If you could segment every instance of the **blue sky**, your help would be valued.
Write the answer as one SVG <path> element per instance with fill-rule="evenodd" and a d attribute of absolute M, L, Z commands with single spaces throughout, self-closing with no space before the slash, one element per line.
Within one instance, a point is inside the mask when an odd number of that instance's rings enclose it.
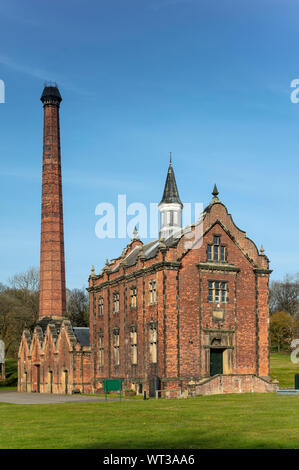
<path fill-rule="evenodd" d="M 1 202 L 0 259 L 0 282 L 6 283 L 9 277 L 39 263 L 42 142 L 42 106 L 39 100 L 45 80 L 56 81 L 62 94 L 61 125 L 66 268 L 67 285 L 71 288 L 86 286 L 91 264 L 99 271 L 106 260 L 118 256 L 129 239 L 98 239 L 95 234 L 95 206 L 101 202 L 116 203 L 118 194 L 126 194 L 128 204 L 137 201 L 147 204 L 160 201 L 166 176 L 170 151 L 172 151 L 177 182 L 182 202 L 209 204 L 214 183 L 218 185 L 220 196 L 237 224 L 259 247 L 262 243 L 271 261 L 272 279 L 280 279 L 287 273 L 294 274 L 299 271 L 299 254 L 297 236 L 299 230 L 298 195 L 299 104 L 290 102 L 291 81 L 299 77 L 298 49 L 299 37 L 298 20 L 299 0 L 96 0 L 54 0 L 50 2 L 11 0 L 0 4 L 0 77 L 6 84 L 6 103 L 0 105 Z"/>

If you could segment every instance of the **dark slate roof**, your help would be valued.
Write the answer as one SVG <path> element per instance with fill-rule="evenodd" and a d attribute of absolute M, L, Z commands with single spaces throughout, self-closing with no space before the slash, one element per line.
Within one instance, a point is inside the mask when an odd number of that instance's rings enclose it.
<path fill-rule="evenodd" d="M 170 162 L 167 175 L 164 191 L 162 199 L 160 203 L 176 203 L 180 204 L 183 208 L 183 205 L 180 199 L 173 169 L 172 162 Z"/>
<path fill-rule="evenodd" d="M 121 262 L 125 261 L 128 267 L 135 265 L 138 257 L 141 253 L 143 247 L 143 254 L 146 260 L 156 257 L 159 248 L 160 240 L 154 240 L 144 245 L 138 245 L 126 256 L 119 261 L 116 266 L 112 268 L 112 272 L 117 271 L 119 267 Z M 163 242 L 167 247 L 171 247 L 176 245 L 179 239 L 172 236 L 167 239 L 163 240 Z"/>
<path fill-rule="evenodd" d="M 45 86 L 41 97 L 41 101 L 43 102 L 46 100 L 51 99 L 60 103 L 62 100 L 59 90 L 57 86 Z"/>
<path fill-rule="evenodd" d="M 89 346 L 90 344 L 90 339 L 89 328 L 87 327 L 73 327 L 73 330 L 76 337 L 81 346 Z"/>
<path fill-rule="evenodd" d="M 55 320 L 51 317 L 44 317 L 39 320 L 38 321 L 36 325 L 37 326 L 41 327 L 43 334 L 45 334 L 48 324 L 54 324 L 56 327 L 58 332 L 60 330 L 61 324 L 63 320 L 64 319 L 58 320 L 55 319 Z"/>

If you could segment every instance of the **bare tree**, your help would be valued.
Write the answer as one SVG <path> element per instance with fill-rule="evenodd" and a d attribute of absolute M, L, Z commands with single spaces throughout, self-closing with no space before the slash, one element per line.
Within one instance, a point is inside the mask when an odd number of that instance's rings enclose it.
<path fill-rule="evenodd" d="M 75 289 L 71 290 L 67 289 L 67 314 L 73 326 L 82 327 L 87 327 L 89 324 L 89 301 L 88 296 L 84 288 L 82 289 Z"/>
<path fill-rule="evenodd" d="M 38 292 L 39 290 L 39 284 L 40 278 L 39 269 L 35 267 L 30 267 L 27 271 L 20 273 L 16 274 L 12 277 L 9 279 L 9 283 L 12 288 L 24 291 L 29 291 Z"/>
<path fill-rule="evenodd" d="M 273 281 L 270 286 L 269 305 L 272 313 L 280 311 L 283 311 L 288 313 L 294 317 L 299 317 L 299 277 L 297 273 L 297 276 L 286 275 L 283 281 Z"/>

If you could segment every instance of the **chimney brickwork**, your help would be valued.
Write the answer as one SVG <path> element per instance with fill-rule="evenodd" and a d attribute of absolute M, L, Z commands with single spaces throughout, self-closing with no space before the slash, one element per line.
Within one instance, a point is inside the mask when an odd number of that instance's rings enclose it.
<path fill-rule="evenodd" d="M 61 169 L 60 133 L 59 116 L 59 107 L 62 100 L 57 87 L 45 86 L 41 99 L 44 109 L 43 154 L 42 187 L 41 237 L 40 258 L 40 284 L 39 317 L 40 319 L 45 317 L 60 318 L 64 316 L 66 308 L 65 269 L 64 244 L 63 212 Z"/>

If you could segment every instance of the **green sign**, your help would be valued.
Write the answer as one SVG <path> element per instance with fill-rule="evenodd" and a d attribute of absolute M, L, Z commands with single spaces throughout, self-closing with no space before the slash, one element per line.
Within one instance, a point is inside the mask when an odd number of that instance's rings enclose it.
<path fill-rule="evenodd" d="M 104 384 L 105 400 L 107 400 L 107 392 L 112 391 L 119 391 L 120 393 L 120 401 L 121 399 L 122 383 L 122 379 L 104 379 Z"/>

